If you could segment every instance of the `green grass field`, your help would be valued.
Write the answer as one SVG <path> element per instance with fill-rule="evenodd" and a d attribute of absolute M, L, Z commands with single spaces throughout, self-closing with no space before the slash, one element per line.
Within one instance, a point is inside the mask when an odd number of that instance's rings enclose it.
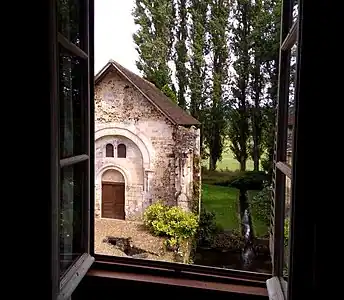
<path fill-rule="evenodd" d="M 239 168 L 239 162 L 235 160 L 229 148 L 223 155 L 222 161 L 218 161 L 216 171 L 210 171 L 204 170 L 202 174 L 202 196 L 203 204 L 206 209 L 207 210 L 215 212 L 217 223 L 225 229 L 240 229 L 240 215 L 238 211 L 239 207 L 238 199 L 239 191 L 234 188 L 219 186 L 215 185 L 215 184 L 240 175 Z M 253 231 L 256 237 L 264 237 L 268 232 L 268 226 L 257 217 L 257 213 L 253 207 L 250 207 Z M 247 160 L 246 168 L 247 172 L 253 170 L 253 160 Z M 248 191 L 248 202 L 258 191 Z M 209 160 L 207 159 L 202 162 L 203 168 L 204 166 L 207 170 L 209 166 Z"/>
<path fill-rule="evenodd" d="M 221 170 L 225 170 L 234 171 L 239 170 L 240 165 L 238 161 L 237 160 L 233 158 L 233 153 L 229 150 L 227 150 L 223 155 L 222 160 L 217 162 L 217 166 L 216 170 L 220 171 Z M 246 169 L 248 171 L 253 170 L 253 161 L 251 160 L 247 160 Z M 209 160 L 207 159 L 202 161 L 202 165 L 207 168 L 209 167 Z"/>
<path fill-rule="evenodd" d="M 234 188 L 218 186 L 206 184 L 202 184 L 202 200 L 204 207 L 207 211 L 211 211 L 215 213 L 216 217 L 216 223 L 226 230 L 239 229 L 240 227 L 240 218 L 238 210 L 238 202 L 239 190 Z"/>

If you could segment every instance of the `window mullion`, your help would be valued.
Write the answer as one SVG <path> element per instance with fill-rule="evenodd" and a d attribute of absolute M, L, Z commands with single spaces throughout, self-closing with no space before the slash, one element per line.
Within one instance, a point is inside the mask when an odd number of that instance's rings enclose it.
<path fill-rule="evenodd" d="M 289 32 L 283 42 L 281 46 L 281 49 L 285 51 L 288 50 L 290 50 L 295 43 L 297 39 L 298 23 L 298 18 L 293 24 Z"/>
<path fill-rule="evenodd" d="M 79 155 L 66 158 L 60 160 L 60 166 L 61 168 L 69 166 L 85 161 L 89 159 L 89 156 L 85 154 L 81 154 L 83 155 Z"/>
<path fill-rule="evenodd" d="M 275 150 L 275 164 L 274 209 L 273 246 L 273 276 L 282 276 L 283 272 L 283 244 L 284 222 L 285 192 L 286 183 L 285 174 L 276 167 L 276 163 L 286 161 L 287 132 L 288 116 L 289 79 L 290 67 L 290 49 L 286 50 L 280 48 L 279 67 L 278 97 L 276 131 Z M 292 6 L 292 1 L 284 0 L 282 4 L 281 29 L 281 45 L 288 35 L 291 26 Z"/>
<path fill-rule="evenodd" d="M 58 33 L 58 43 L 69 52 L 75 56 L 83 59 L 86 60 L 88 59 L 88 55 L 80 48 L 71 42 L 66 39 L 62 34 Z"/>
<path fill-rule="evenodd" d="M 314 17 L 310 12 L 308 16 L 306 11 L 311 12 L 311 5 L 305 1 L 299 1 L 298 13 L 299 19 L 296 64 L 295 107 L 295 117 L 293 146 L 292 183 L 291 217 L 290 224 L 290 245 L 288 289 L 288 300 L 300 298 L 303 295 L 313 296 L 310 292 L 314 291 L 315 251 L 315 231 L 316 215 L 314 211 L 314 202 L 305 193 L 305 180 L 308 175 L 305 167 L 308 156 L 309 158 L 310 145 L 304 137 L 309 133 L 309 126 L 305 121 L 309 112 L 309 100 L 314 96 L 314 92 L 305 84 L 310 82 L 311 67 L 312 65 L 308 59 L 307 63 L 304 58 L 312 57 L 311 53 L 313 50 L 310 36 L 304 37 L 308 31 L 304 30 L 306 26 L 313 28 Z"/>
<path fill-rule="evenodd" d="M 280 162 L 280 161 L 276 163 L 276 169 L 277 169 L 284 174 L 289 178 L 293 177 L 292 176 L 292 170 L 291 166 L 283 162 Z"/>
<path fill-rule="evenodd" d="M 55 295 L 59 294 L 58 299 L 68 299 L 94 260 L 89 254 L 90 246 L 90 198 L 92 194 L 90 180 L 92 180 L 90 170 L 94 160 L 90 161 L 90 157 L 93 153 L 93 149 L 90 144 L 94 131 L 90 118 L 92 114 L 90 110 L 93 101 L 91 97 L 91 83 L 93 86 L 93 69 L 90 65 L 94 60 L 88 55 L 93 52 L 93 32 L 89 42 L 89 26 L 91 25 L 93 31 L 93 16 L 89 16 L 94 10 L 94 0 L 78 1 L 72 5 L 68 3 L 61 3 L 57 6 L 55 0 L 53 0 L 54 15 L 59 17 L 54 24 L 55 43 L 53 43 L 55 57 L 54 61 L 54 82 L 57 86 L 56 90 L 55 109 L 51 114 L 56 117 L 56 124 L 53 136 L 56 139 L 52 153 L 56 154 L 56 174 L 53 178 L 57 188 L 54 195 L 56 202 L 56 229 L 56 243 L 53 245 L 56 253 L 52 262 L 57 267 L 56 274 L 56 288 Z"/>
<path fill-rule="evenodd" d="M 88 133 L 89 143 L 89 172 L 88 174 L 90 187 L 89 187 L 88 220 L 88 228 L 89 246 L 90 254 L 94 256 L 94 209 L 95 205 L 94 200 L 95 195 L 94 187 L 95 177 L 94 175 L 95 171 L 94 156 L 95 146 L 94 142 L 95 140 L 94 109 L 95 111 L 94 104 L 94 13 L 94 0 L 87 0 L 87 4 L 88 12 L 87 16 L 88 18 L 87 23 L 88 27 L 87 28 L 89 36 L 87 40 L 88 42 L 87 48 L 88 50 L 88 84 L 89 92 L 88 105 L 89 109 L 88 112 L 89 128 L 90 132 Z"/>
<path fill-rule="evenodd" d="M 94 160 L 90 160 L 92 150 L 94 147 L 94 142 L 91 147 L 91 134 L 94 133 L 94 128 L 91 128 L 91 104 L 93 101 L 93 96 L 91 99 L 90 87 L 93 83 L 93 73 L 91 73 L 90 64 L 94 64 L 90 60 L 90 40 L 90 1 L 86 0 L 84 8 L 85 12 L 83 16 L 82 22 L 84 37 L 83 36 L 84 46 L 88 54 L 87 60 L 87 64 L 85 67 L 85 71 L 87 75 L 83 80 L 83 98 L 86 100 L 82 102 L 83 108 L 83 115 L 85 127 L 83 129 L 83 143 L 86 152 L 89 158 L 87 162 L 86 171 L 84 190 L 84 194 L 87 201 L 83 201 L 83 233 L 82 237 L 83 239 L 82 243 L 89 252 L 90 250 L 90 199 L 94 189 L 94 184 L 91 184 L 91 165 L 94 164 Z"/>
<path fill-rule="evenodd" d="M 59 291 L 59 262 L 58 264 L 60 254 L 59 251 L 59 139 L 58 135 L 59 131 L 58 96 L 58 87 L 57 82 L 58 78 L 57 51 L 57 45 L 56 10 L 55 11 L 56 4 L 56 0 L 50 0 L 49 21 L 50 52 L 50 77 L 50 104 L 51 126 L 50 124 L 51 132 L 50 131 L 51 138 L 50 144 L 51 162 L 51 174 L 50 172 L 51 182 L 50 190 L 51 194 L 51 236 L 51 282 L 52 286 L 51 291 L 51 298 L 54 299 Z"/>

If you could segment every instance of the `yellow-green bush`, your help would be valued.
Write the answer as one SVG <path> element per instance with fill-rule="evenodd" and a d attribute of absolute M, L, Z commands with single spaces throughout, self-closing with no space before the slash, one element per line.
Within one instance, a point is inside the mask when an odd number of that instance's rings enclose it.
<path fill-rule="evenodd" d="M 187 212 L 183 211 L 180 207 L 174 206 L 170 207 L 165 205 L 159 201 L 149 206 L 146 210 L 144 214 L 144 221 L 145 225 L 149 228 L 152 233 L 156 235 L 169 237 L 166 244 L 170 246 L 179 245 L 182 240 L 193 237 L 196 234 L 198 226 L 198 216 L 191 212 Z"/>

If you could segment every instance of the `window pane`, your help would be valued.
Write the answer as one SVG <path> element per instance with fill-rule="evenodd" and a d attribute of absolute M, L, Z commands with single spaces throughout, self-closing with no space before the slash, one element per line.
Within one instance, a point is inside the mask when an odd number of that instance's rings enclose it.
<path fill-rule="evenodd" d="M 62 275 L 79 256 L 85 252 L 83 247 L 82 236 L 83 229 L 82 222 L 82 205 L 84 185 L 85 167 L 84 162 L 61 169 L 61 175 L 60 208 L 60 274 Z"/>
<path fill-rule="evenodd" d="M 293 139 L 295 116 L 295 86 L 296 64 L 296 45 L 294 45 L 291 50 L 290 73 L 289 93 L 288 104 L 288 117 L 287 148 L 287 152 L 286 161 L 291 167 L 293 156 Z M 292 182 L 291 178 L 286 177 L 285 188 L 285 194 L 284 217 L 284 265 L 283 274 L 286 278 L 288 274 L 289 245 L 289 233 L 290 215 L 290 211 L 292 187 Z"/>
<path fill-rule="evenodd" d="M 293 134 L 294 130 L 295 114 L 295 91 L 296 69 L 296 50 L 297 46 L 295 44 L 291 49 L 290 73 L 289 91 L 288 106 L 288 118 L 287 141 L 287 157 L 286 161 L 290 166 L 292 163 L 292 154 Z"/>
<path fill-rule="evenodd" d="M 123 144 L 119 144 L 117 147 L 117 154 L 118 158 L 126 158 L 126 146 Z"/>
<path fill-rule="evenodd" d="M 57 0 L 58 16 L 58 31 L 69 40 L 76 45 L 82 49 L 83 36 L 82 29 L 83 31 L 82 24 L 82 20 L 80 10 L 82 4 L 80 0 Z"/>
<path fill-rule="evenodd" d="M 59 64 L 59 86 L 60 108 L 60 157 L 64 158 L 80 154 L 85 152 L 82 135 L 82 126 L 83 122 L 82 113 L 82 86 L 83 78 L 82 61 L 75 57 L 60 51 Z"/>
<path fill-rule="evenodd" d="M 106 157 L 114 157 L 114 146 L 111 144 L 107 144 L 106 147 Z"/>
<path fill-rule="evenodd" d="M 297 19 L 298 15 L 298 2 L 299 1 L 295 0 L 293 2 L 293 6 L 292 15 L 293 21 L 294 23 Z"/>
<path fill-rule="evenodd" d="M 288 269 L 289 249 L 289 234 L 290 216 L 290 212 L 291 192 L 291 179 L 287 177 L 286 178 L 286 186 L 285 201 L 285 205 L 284 226 L 284 261 L 283 276 L 288 276 Z"/>

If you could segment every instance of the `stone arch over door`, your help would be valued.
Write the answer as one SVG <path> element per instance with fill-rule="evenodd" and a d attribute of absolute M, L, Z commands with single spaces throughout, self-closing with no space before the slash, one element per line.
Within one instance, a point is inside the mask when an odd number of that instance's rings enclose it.
<path fill-rule="evenodd" d="M 95 185 L 95 218 L 102 217 L 101 211 L 102 193 L 102 182 L 101 178 L 103 173 L 108 169 L 114 168 L 122 173 L 125 179 L 125 218 L 129 220 L 141 219 L 145 201 L 149 198 L 150 189 L 152 157 L 154 161 L 154 152 L 152 144 L 144 135 L 133 130 L 124 129 L 113 125 L 107 126 L 96 130 L 95 139 L 96 139 L 95 146 L 96 150 L 95 165 L 96 184 Z M 115 149 L 115 153 L 114 157 L 106 157 L 105 152 L 106 143 L 112 143 L 116 147 L 122 142 L 126 147 L 126 153 L 125 158 L 118 157 L 118 149 Z"/>
<path fill-rule="evenodd" d="M 143 165 L 144 169 L 149 170 L 151 169 L 152 158 L 154 157 L 154 149 L 149 139 L 145 137 L 142 133 L 135 133 L 130 130 L 126 128 L 122 128 L 118 126 L 112 126 L 110 127 L 103 128 L 95 131 L 95 141 L 103 137 L 108 136 L 123 136 L 127 138 L 137 145 L 137 146 L 141 152 L 143 161 Z"/>
<path fill-rule="evenodd" d="M 102 174 L 101 183 L 102 196 L 101 203 L 101 218 L 120 219 L 125 220 L 125 181 L 124 177 L 120 171 L 113 169 L 109 169 Z"/>
<path fill-rule="evenodd" d="M 113 163 L 108 163 L 103 165 L 100 169 L 96 170 L 95 178 L 96 198 L 96 217 L 102 217 L 102 203 L 103 195 L 102 186 L 103 178 L 107 178 L 111 180 L 111 176 L 115 180 L 119 180 L 123 181 L 124 187 L 124 201 L 125 217 L 127 217 L 128 197 L 128 186 L 132 185 L 132 179 L 129 171 L 128 170 Z M 114 172 L 118 172 L 116 177 Z M 121 177 L 117 175 L 120 173 Z"/>

